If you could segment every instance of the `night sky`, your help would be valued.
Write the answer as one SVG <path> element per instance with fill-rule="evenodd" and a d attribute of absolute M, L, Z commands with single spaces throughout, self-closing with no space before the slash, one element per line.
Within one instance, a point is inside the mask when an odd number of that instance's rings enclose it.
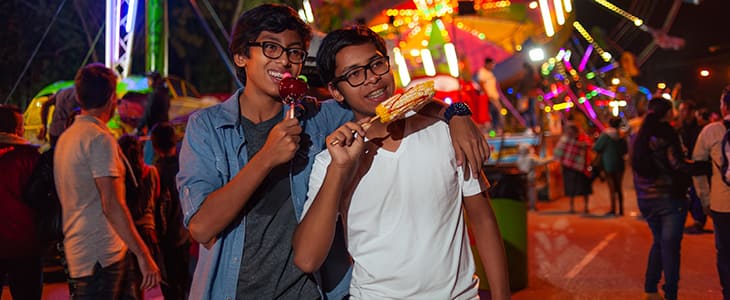
<path fill-rule="evenodd" d="M 671 87 L 677 82 L 682 82 L 683 89 L 681 94 L 684 99 L 692 99 L 714 111 L 719 111 L 719 96 L 723 87 L 730 82 L 730 0 L 705 0 L 699 5 L 683 3 L 676 18 L 669 31 L 669 35 L 685 39 L 685 47 L 679 50 L 665 49 L 657 49 L 647 62 L 640 67 L 641 73 L 635 81 L 653 90 L 658 82 L 664 82 Z M 589 0 L 574 1 L 578 20 L 585 24 L 602 28 L 609 38 L 620 36 L 617 42 L 621 47 L 638 55 L 651 40 L 651 35 L 629 24 L 624 26 L 625 20 L 618 15 Z M 622 0 L 614 0 L 614 4 L 641 17 L 650 27 L 661 28 L 672 4 L 673 0 L 642 0 L 638 1 Z M 699 69 L 703 67 L 711 69 L 710 78 L 699 78 Z M 625 32 L 620 31 L 623 26 L 627 27 Z M 709 51 L 712 46 L 714 51 Z"/>

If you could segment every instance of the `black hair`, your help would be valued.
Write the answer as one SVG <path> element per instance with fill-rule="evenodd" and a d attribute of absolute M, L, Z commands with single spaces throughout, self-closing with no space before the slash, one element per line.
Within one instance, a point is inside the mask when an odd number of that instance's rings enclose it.
<path fill-rule="evenodd" d="M 174 127 L 168 122 L 159 122 L 153 126 L 150 132 L 151 140 L 154 148 L 162 151 L 166 151 L 171 149 L 176 146 L 176 135 Z"/>
<path fill-rule="evenodd" d="M 232 32 L 229 47 L 229 57 L 233 60 L 235 55 L 242 55 L 249 58 L 249 50 L 248 43 L 256 40 L 263 31 L 278 33 L 288 30 L 296 31 L 301 37 L 306 51 L 312 38 L 311 28 L 305 23 L 301 19 L 295 10 L 288 6 L 277 4 L 263 4 L 245 12 L 240 16 L 236 22 Z M 242 82 L 246 83 L 245 69 L 240 67 L 236 66 L 238 75 Z"/>
<path fill-rule="evenodd" d="M 136 135 L 125 134 L 118 139 L 118 143 L 123 153 L 131 165 L 132 171 L 137 179 L 140 179 L 142 175 L 142 170 L 144 162 L 142 159 L 143 152 L 142 145 Z"/>
<path fill-rule="evenodd" d="M 83 109 L 90 109 L 102 107 L 108 103 L 112 94 L 116 92 L 117 76 L 112 70 L 99 63 L 93 63 L 84 67 L 77 72 L 74 85 L 78 102 Z"/>
<path fill-rule="evenodd" d="M 724 104 L 726 108 L 730 108 L 730 85 L 729 85 L 724 88 L 722 93 L 721 96 L 721 100 Z"/>
<path fill-rule="evenodd" d="M 317 65 L 322 82 L 326 84 L 332 81 L 335 77 L 336 63 L 336 56 L 339 51 L 345 47 L 370 43 L 374 45 L 376 49 L 384 55 L 387 55 L 387 49 L 385 45 L 385 41 L 376 33 L 367 27 L 359 25 L 355 25 L 350 27 L 336 30 L 331 32 L 325 36 L 319 47 L 316 59 Z"/>
<path fill-rule="evenodd" d="M 19 124 L 17 116 L 22 114 L 21 110 L 17 106 L 11 105 L 0 105 L 0 132 L 5 133 L 9 133 L 14 134 L 21 125 L 22 127 L 22 117 Z"/>
<path fill-rule="evenodd" d="M 653 151 L 650 146 L 650 142 L 653 137 L 661 138 L 667 140 L 670 144 L 679 143 L 678 138 L 674 130 L 668 122 L 662 120 L 667 113 L 672 109 L 672 102 L 663 98 L 654 98 L 649 101 L 648 106 L 649 110 L 639 130 L 633 145 L 633 150 L 631 156 L 631 161 L 633 169 L 640 175 L 645 177 L 654 178 L 658 177 L 658 171 L 653 162 L 652 155 Z"/>
<path fill-rule="evenodd" d="M 621 124 L 622 120 L 621 118 L 617 117 L 613 117 L 609 119 L 609 126 L 613 128 L 619 128 Z"/>
<path fill-rule="evenodd" d="M 490 57 L 486 57 L 484 61 L 485 66 L 487 64 L 493 63 L 494 61 L 494 59 Z"/>

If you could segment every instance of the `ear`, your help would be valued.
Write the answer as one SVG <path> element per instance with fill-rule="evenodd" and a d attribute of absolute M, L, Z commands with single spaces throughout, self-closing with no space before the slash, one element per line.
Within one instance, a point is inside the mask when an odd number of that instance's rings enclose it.
<path fill-rule="evenodd" d="M 344 101 L 344 96 L 335 85 L 331 82 L 327 84 L 328 89 L 333 98 L 337 101 L 341 103 Z"/>
<path fill-rule="evenodd" d="M 234 58 L 234 62 L 236 65 L 237 66 L 241 68 L 245 68 L 247 64 L 248 58 L 243 55 L 240 54 L 236 54 L 232 57 Z"/>

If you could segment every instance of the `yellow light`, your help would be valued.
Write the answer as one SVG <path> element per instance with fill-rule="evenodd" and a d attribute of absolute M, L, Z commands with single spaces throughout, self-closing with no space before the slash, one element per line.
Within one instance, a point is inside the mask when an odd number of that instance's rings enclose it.
<path fill-rule="evenodd" d="M 614 100 L 609 102 L 609 105 L 612 109 L 612 115 L 614 116 L 618 116 L 619 114 L 619 108 L 627 106 L 627 102 L 624 100 Z"/>
<path fill-rule="evenodd" d="M 304 0 L 303 2 L 303 6 L 305 13 L 306 17 L 306 21 L 309 23 L 313 23 L 314 22 L 314 18 L 312 8 L 309 0 Z"/>
<path fill-rule="evenodd" d="M 563 2 L 564 8 L 565 6 L 565 11 L 568 13 L 572 12 L 572 5 L 571 0 L 564 0 Z"/>
<path fill-rule="evenodd" d="M 546 113 L 547 112 L 548 113 L 552 111 L 551 107 L 550 106 L 546 106 L 544 109 Z"/>
<path fill-rule="evenodd" d="M 529 3 L 528 6 L 531 9 L 535 9 L 539 6 L 538 5 L 537 1 L 533 1 Z"/>
<path fill-rule="evenodd" d="M 620 83 L 620 79 L 618 78 L 613 78 L 611 81 L 612 84 L 615 85 L 619 85 Z"/>
<path fill-rule="evenodd" d="M 608 52 L 603 52 L 601 55 L 602 59 L 606 62 L 608 62 L 612 59 L 612 55 Z"/>
<path fill-rule="evenodd" d="M 445 45 L 444 43 L 444 52 L 445 52 L 450 75 L 454 77 L 458 77 L 459 75 L 459 70 L 457 54 L 456 53 L 454 44 L 450 43 L 446 43 Z"/>
<path fill-rule="evenodd" d="M 503 115 L 507 115 L 508 112 L 507 109 L 503 108 L 500 110 L 500 114 Z"/>
<path fill-rule="evenodd" d="M 657 84 L 657 88 L 660 89 L 665 89 L 666 87 L 666 83 L 662 82 L 660 82 Z"/>
<path fill-rule="evenodd" d="M 432 76 L 436 75 L 436 72 L 434 63 L 429 49 L 426 48 L 421 50 L 421 55 L 425 73 L 428 76 Z"/>
<path fill-rule="evenodd" d="M 555 111 L 568 109 L 574 107 L 574 103 L 571 101 L 567 101 L 569 102 L 558 103 L 560 104 L 555 104 L 552 106 L 552 110 L 556 110 Z"/>
<path fill-rule="evenodd" d="M 556 20 L 558 25 L 562 25 L 565 23 L 564 10 L 563 12 L 562 0 L 554 0 L 554 5 Z"/>
<path fill-rule="evenodd" d="M 422 39 L 421 44 L 423 47 L 427 47 L 428 46 L 428 42 L 427 40 L 423 40 Z"/>
<path fill-rule="evenodd" d="M 552 37 L 555 33 L 555 31 L 552 23 L 552 19 L 550 11 L 547 0 L 539 0 L 539 4 L 543 21 L 545 30 L 547 37 Z"/>
<path fill-rule="evenodd" d="M 643 20 L 639 19 L 638 19 L 634 20 L 634 22 L 635 26 L 639 27 L 639 26 L 643 25 Z"/>
<path fill-rule="evenodd" d="M 398 72 L 401 82 L 402 86 L 407 86 L 410 82 L 411 80 L 407 65 L 405 60 L 402 54 L 400 49 L 396 47 L 393 51 L 395 57 L 395 61 L 398 68 Z"/>
<path fill-rule="evenodd" d="M 701 69 L 699 73 L 701 77 L 709 77 L 710 75 L 710 71 L 707 69 Z"/>
<path fill-rule="evenodd" d="M 410 51 L 410 55 L 414 57 L 420 56 L 420 51 L 417 49 L 413 49 Z"/>

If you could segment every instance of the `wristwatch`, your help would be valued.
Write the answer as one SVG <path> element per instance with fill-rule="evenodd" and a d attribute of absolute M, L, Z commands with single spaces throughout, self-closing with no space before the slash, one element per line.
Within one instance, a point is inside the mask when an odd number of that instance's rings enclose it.
<path fill-rule="evenodd" d="M 448 106 L 444 113 L 444 118 L 448 124 L 453 117 L 454 116 L 471 116 L 472 112 L 467 104 L 463 102 L 456 102 Z"/>

